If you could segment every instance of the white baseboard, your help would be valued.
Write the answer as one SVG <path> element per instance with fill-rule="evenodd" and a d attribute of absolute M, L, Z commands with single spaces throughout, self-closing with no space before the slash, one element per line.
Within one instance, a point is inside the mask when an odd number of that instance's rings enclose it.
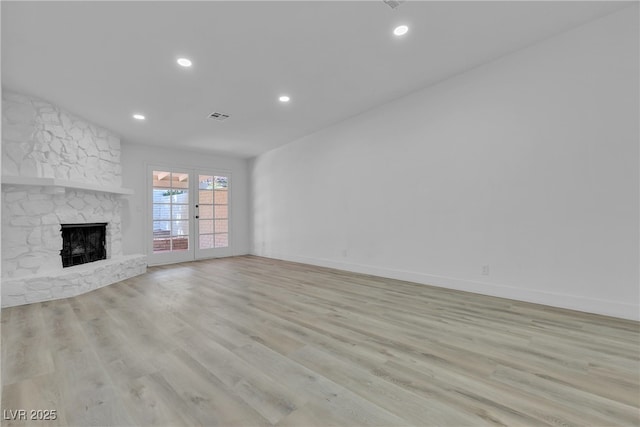
<path fill-rule="evenodd" d="M 640 321 L 640 305 L 589 298 L 585 297 L 510 286 L 427 274 L 402 270 L 391 269 L 375 266 L 344 262 L 326 259 L 284 254 L 264 254 L 252 253 L 253 255 L 325 267 L 388 278 L 445 288 L 522 301 L 597 314 L 632 320 Z"/>

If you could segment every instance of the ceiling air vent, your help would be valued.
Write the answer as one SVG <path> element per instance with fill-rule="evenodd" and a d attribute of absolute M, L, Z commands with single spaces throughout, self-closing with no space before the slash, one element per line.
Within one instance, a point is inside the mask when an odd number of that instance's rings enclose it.
<path fill-rule="evenodd" d="M 396 8 L 400 6 L 400 4 L 404 2 L 406 0 L 383 0 L 383 2 L 393 9 L 395 10 Z"/>
<path fill-rule="evenodd" d="M 219 121 L 223 121 L 229 118 L 230 116 L 230 115 L 218 112 L 214 112 L 207 116 L 211 119 L 217 120 Z"/>

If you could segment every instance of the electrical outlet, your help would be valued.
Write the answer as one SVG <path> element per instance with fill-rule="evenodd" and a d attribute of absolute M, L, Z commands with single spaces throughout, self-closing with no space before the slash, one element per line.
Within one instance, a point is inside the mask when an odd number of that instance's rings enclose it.
<path fill-rule="evenodd" d="M 489 276 L 489 265 L 487 264 L 482 266 L 482 275 Z"/>

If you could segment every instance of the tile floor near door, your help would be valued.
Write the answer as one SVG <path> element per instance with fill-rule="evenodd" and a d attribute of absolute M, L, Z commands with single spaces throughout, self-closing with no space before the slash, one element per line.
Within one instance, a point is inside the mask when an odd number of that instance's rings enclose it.
<path fill-rule="evenodd" d="M 322 425 L 450 425 L 595 425 L 639 425 L 640 332 L 639 323 L 304 265 L 246 256 L 150 268 L 147 274 L 73 298 L 6 309 L 2 310 L 2 395 L 3 425 L 216 425 L 225 426 L 280 425 L 301 426 Z M 51 422 L 8 420 L 22 408 L 30 418 L 32 410 L 55 410 L 57 419 Z"/>

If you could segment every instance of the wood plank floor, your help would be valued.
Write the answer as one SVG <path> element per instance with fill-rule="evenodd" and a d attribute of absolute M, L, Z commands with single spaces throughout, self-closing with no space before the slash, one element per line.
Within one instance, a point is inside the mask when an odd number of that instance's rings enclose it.
<path fill-rule="evenodd" d="M 34 425 L 239 425 L 318 426 L 473 425 L 594 425 L 639 425 L 640 375 L 640 323 L 298 264 L 246 256 L 150 268 L 147 274 L 73 298 L 11 308 L 2 310 L 2 342 L 3 418 L 12 410 L 57 410 L 57 419 L 52 422 L 33 421 Z M 3 425 L 25 425 L 29 422 L 4 420 Z"/>

